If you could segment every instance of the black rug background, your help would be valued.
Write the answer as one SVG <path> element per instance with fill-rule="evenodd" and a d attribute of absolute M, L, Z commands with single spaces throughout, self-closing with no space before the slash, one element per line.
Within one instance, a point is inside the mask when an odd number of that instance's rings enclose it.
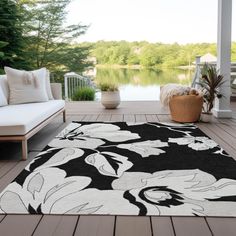
<path fill-rule="evenodd" d="M 220 148 L 218 147 L 202 151 L 197 151 L 187 147 L 187 145 L 180 145 L 173 143 L 169 143 L 169 147 L 161 147 L 167 152 L 157 156 L 150 156 L 147 158 L 143 158 L 137 153 L 124 149 L 113 147 L 105 147 L 107 148 L 98 147 L 97 150 L 113 152 L 127 157 L 135 164 L 126 172 L 142 172 L 153 173 L 157 171 L 169 170 L 194 169 L 198 169 L 211 174 L 217 179 L 225 178 L 236 179 L 236 161 L 231 157 L 227 156 L 223 156 L 220 154 L 212 154 Z M 111 189 L 111 182 L 116 178 L 114 177 L 101 175 L 94 167 L 85 163 L 84 159 L 90 154 L 95 153 L 91 150 L 87 149 L 83 149 L 85 152 L 83 156 L 79 158 L 71 160 L 65 164 L 56 167 L 66 171 L 67 177 L 72 176 L 87 176 L 92 178 L 92 182 L 87 188 L 94 187 L 101 190 Z M 164 126 L 161 128 L 155 128 L 155 127 L 144 123 L 139 125 L 129 126 L 124 122 L 108 122 L 119 126 L 123 130 L 128 130 L 134 133 L 138 133 L 141 138 L 137 140 L 139 142 L 147 140 L 155 140 L 159 139 L 164 142 L 167 142 L 169 137 L 174 138 L 183 137 L 184 134 L 169 130 L 162 124 L 149 122 L 149 124 L 160 125 Z M 30 171 L 32 171 L 39 166 L 48 161 L 52 155 L 60 150 L 45 154 L 42 158 L 37 159 L 30 167 Z M 175 126 L 175 130 L 191 131 L 192 136 L 208 136 L 199 129 L 192 129 L 182 127 L 176 128 Z M 13 180 L 22 185 L 25 179 L 31 172 L 24 170 Z M 107 123 L 105 122 L 76 122 L 83 125 L 95 123 Z M 105 144 L 101 146 L 116 144 L 115 143 L 104 140 Z M 125 143 L 131 143 L 136 142 L 136 139 L 131 141 L 121 142 L 118 144 Z M 43 150 L 47 150 L 51 147 L 46 146 Z"/>

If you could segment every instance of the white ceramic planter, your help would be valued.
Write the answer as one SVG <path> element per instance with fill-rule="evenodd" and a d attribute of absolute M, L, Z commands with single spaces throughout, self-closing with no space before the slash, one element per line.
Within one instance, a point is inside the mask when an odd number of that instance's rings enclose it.
<path fill-rule="evenodd" d="M 204 113 L 204 111 L 201 115 L 201 121 L 207 123 L 211 122 L 212 120 L 212 113 Z"/>
<path fill-rule="evenodd" d="M 107 109 L 113 109 L 117 108 L 120 103 L 120 92 L 118 91 L 109 92 L 105 91 L 102 91 L 101 94 L 101 102 L 103 106 Z"/>

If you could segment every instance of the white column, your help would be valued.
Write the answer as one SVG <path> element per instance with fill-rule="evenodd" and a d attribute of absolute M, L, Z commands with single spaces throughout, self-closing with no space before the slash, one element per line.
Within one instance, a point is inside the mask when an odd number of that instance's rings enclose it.
<path fill-rule="evenodd" d="M 217 68 L 220 74 L 224 75 L 225 83 L 221 86 L 220 91 L 223 95 L 223 97 L 219 99 L 216 99 L 215 104 L 213 111 L 214 116 L 221 118 L 231 118 L 232 112 L 230 108 L 230 100 L 231 92 L 230 83 L 231 61 L 231 36 L 232 14 L 232 0 L 218 0 L 218 19 L 217 50 Z"/>

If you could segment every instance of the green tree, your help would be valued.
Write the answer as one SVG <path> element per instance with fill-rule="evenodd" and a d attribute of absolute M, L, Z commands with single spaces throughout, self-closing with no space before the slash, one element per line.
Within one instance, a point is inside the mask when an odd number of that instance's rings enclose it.
<path fill-rule="evenodd" d="M 22 55 L 23 41 L 22 37 L 21 16 L 19 7 L 17 4 L 15 0 L 1 0 L 0 3 L 0 69 L 3 69 L 4 66 L 20 67 L 22 65 L 23 61 Z"/>
<path fill-rule="evenodd" d="M 3 63 L 5 59 L 5 55 L 2 49 L 3 48 L 9 43 L 1 41 L 0 42 L 0 61 Z M 3 64 L 0 69 L 0 74 L 3 74 L 4 73 L 3 66 L 5 64 Z"/>
<path fill-rule="evenodd" d="M 176 43 L 172 44 L 155 43 L 155 44 L 146 42 L 146 41 L 139 42 L 111 41 L 107 42 L 103 41 L 97 41 L 99 42 L 89 44 L 93 49 L 90 53 L 97 58 L 98 64 L 105 64 L 136 65 L 140 65 L 144 67 L 156 67 L 165 69 L 166 68 L 173 68 L 181 66 L 187 66 L 192 64 L 195 60 L 195 56 L 201 56 L 207 53 L 212 53 L 210 54 L 216 55 L 216 43 L 201 43 L 180 45 Z M 236 44 L 234 41 L 232 44 L 232 50 L 231 60 L 236 62 Z"/>
<path fill-rule="evenodd" d="M 157 47 L 154 45 L 151 44 L 144 47 L 141 52 L 140 59 L 140 64 L 144 66 L 145 67 L 152 67 L 162 63 L 162 60 L 159 54 L 158 53 Z"/>
<path fill-rule="evenodd" d="M 47 0 L 49 1 L 33 0 L 29 1 L 25 0 L 21 0 L 20 3 L 24 11 L 24 15 L 23 26 L 24 30 L 23 32 L 26 45 L 25 56 L 28 60 L 30 67 L 35 68 L 46 67 L 53 71 L 61 69 L 67 71 L 69 70 L 80 71 L 86 66 L 90 64 L 86 60 L 88 56 L 89 52 L 88 48 L 80 48 L 77 46 L 71 46 L 72 42 L 77 39 L 80 35 L 85 33 L 87 29 L 87 26 L 79 24 L 71 25 L 67 25 L 65 20 L 67 15 L 66 8 L 71 1 L 69 0 Z"/>
<path fill-rule="evenodd" d="M 138 55 L 136 53 L 132 52 L 131 52 L 127 60 L 127 64 L 130 65 L 139 65 L 140 64 L 140 60 Z"/>

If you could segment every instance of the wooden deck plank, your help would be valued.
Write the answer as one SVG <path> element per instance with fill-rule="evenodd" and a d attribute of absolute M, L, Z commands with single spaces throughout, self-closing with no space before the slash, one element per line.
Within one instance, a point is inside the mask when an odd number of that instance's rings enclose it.
<path fill-rule="evenodd" d="M 235 236 L 236 234 L 236 218 L 216 218 L 210 217 L 206 219 L 209 225 L 214 236 Z"/>
<path fill-rule="evenodd" d="M 5 162 L 4 161 L 0 161 L 0 170 L 5 164 Z"/>
<path fill-rule="evenodd" d="M 102 106 L 100 101 L 91 102 L 87 101 L 89 102 L 66 102 L 66 108 L 67 114 L 167 114 L 169 113 L 168 109 L 162 107 L 159 101 L 122 101 L 118 109 L 106 109 Z"/>
<path fill-rule="evenodd" d="M 6 215 L 0 215 L 0 224 L 2 222 Z"/>
<path fill-rule="evenodd" d="M 7 161 L 3 163 L 5 163 L 0 170 L 0 178 L 4 176 L 6 174 L 17 165 L 18 162 L 21 162 L 18 160 L 14 161 Z"/>
<path fill-rule="evenodd" d="M 202 217 L 172 217 L 173 224 L 176 236 L 201 236 L 210 236 L 212 235 L 210 230 L 204 218 Z"/>
<path fill-rule="evenodd" d="M 38 224 L 42 216 L 38 215 L 7 215 L 3 220 L 0 225 L 0 235 L 5 236 L 31 236 Z"/>
<path fill-rule="evenodd" d="M 97 119 L 97 121 L 101 121 L 106 122 L 111 120 L 111 114 L 100 114 Z"/>
<path fill-rule="evenodd" d="M 111 121 L 116 122 L 121 122 L 125 119 L 124 118 L 123 114 L 115 114 L 111 115 Z"/>
<path fill-rule="evenodd" d="M 124 121 L 127 122 L 135 122 L 135 115 L 129 114 L 124 114 Z"/>
<path fill-rule="evenodd" d="M 0 174 L 1 172 L 1 168 L 2 168 L 10 161 L 8 160 L 0 160 Z M 16 161 L 15 159 L 14 161 Z"/>
<path fill-rule="evenodd" d="M 80 115 L 76 114 L 78 115 L 67 115 L 66 118 L 66 123 L 68 123 L 68 124 L 72 122 L 73 121 L 82 121 L 82 119 L 83 119 L 85 115 Z"/>
<path fill-rule="evenodd" d="M 34 236 L 44 236 L 42 235 L 49 236 L 55 235 L 58 236 L 72 236 L 74 232 L 78 218 L 78 216 L 71 216 L 51 215 L 45 215 L 41 220 L 36 229 L 34 233 Z"/>
<path fill-rule="evenodd" d="M 160 235 L 167 236 L 174 236 L 174 230 L 172 225 L 171 218 L 169 217 L 151 217 L 151 220 L 153 232 L 153 236 L 162 236 Z"/>
<path fill-rule="evenodd" d="M 89 120 L 92 115 L 93 114 L 88 114 L 90 115 L 84 115 L 84 117 L 80 120 L 83 121 L 89 121 Z"/>
<path fill-rule="evenodd" d="M 91 114 L 89 115 L 85 115 L 82 120 L 83 121 L 88 121 L 89 122 L 96 121 L 98 117 L 98 115 Z"/>
<path fill-rule="evenodd" d="M 157 116 L 160 122 L 174 122 L 171 120 L 171 116 L 169 115 L 160 115 L 158 114 Z"/>
<path fill-rule="evenodd" d="M 150 217 L 144 217 L 138 216 L 140 217 L 124 216 L 117 216 L 115 234 L 117 236 L 150 236 L 152 235 L 151 226 Z"/>
<path fill-rule="evenodd" d="M 230 118 L 232 119 L 217 119 L 219 123 L 228 124 L 233 125 L 231 126 L 236 126 L 236 119 L 234 118 Z"/>
<path fill-rule="evenodd" d="M 220 137 L 224 137 L 224 139 L 227 139 L 228 144 L 232 146 L 234 149 L 236 146 L 236 139 L 231 135 L 223 129 L 217 125 L 215 124 L 208 124 L 208 126 L 207 127 L 212 130 L 212 132 L 219 136 Z"/>
<path fill-rule="evenodd" d="M 90 122 L 94 121 L 98 121 L 97 120 L 99 116 L 100 115 L 92 115 L 91 119 L 90 117 Z"/>
<path fill-rule="evenodd" d="M 230 125 L 232 124 L 224 123 L 218 123 L 217 126 L 224 130 L 226 132 L 233 137 L 236 138 L 236 126 Z"/>
<path fill-rule="evenodd" d="M 225 136 L 220 136 L 213 132 L 211 128 L 210 130 L 209 128 L 210 127 L 202 124 L 198 124 L 198 127 L 207 135 L 218 144 L 231 156 L 235 159 L 236 159 L 236 150 L 230 145 L 229 144 L 225 138 L 223 137 Z"/>
<path fill-rule="evenodd" d="M 153 115 L 146 115 L 146 118 L 147 122 L 159 122 L 159 120 L 157 116 L 158 115 L 151 114 Z"/>
<path fill-rule="evenodd" d="M 146 115 L 142 114 L 139 114 L 135 115 L 135 122 L 147 122 Z"/>
<path fill-rule="evenodd" d="M 115 217 L 113 216 L 91 216 L 87 215 L 89 216 L 80 216 L 79 220 L 74 236 L 95 236 L 93 235 L 100 236 L 113 236 L 115 220 Z"/>

